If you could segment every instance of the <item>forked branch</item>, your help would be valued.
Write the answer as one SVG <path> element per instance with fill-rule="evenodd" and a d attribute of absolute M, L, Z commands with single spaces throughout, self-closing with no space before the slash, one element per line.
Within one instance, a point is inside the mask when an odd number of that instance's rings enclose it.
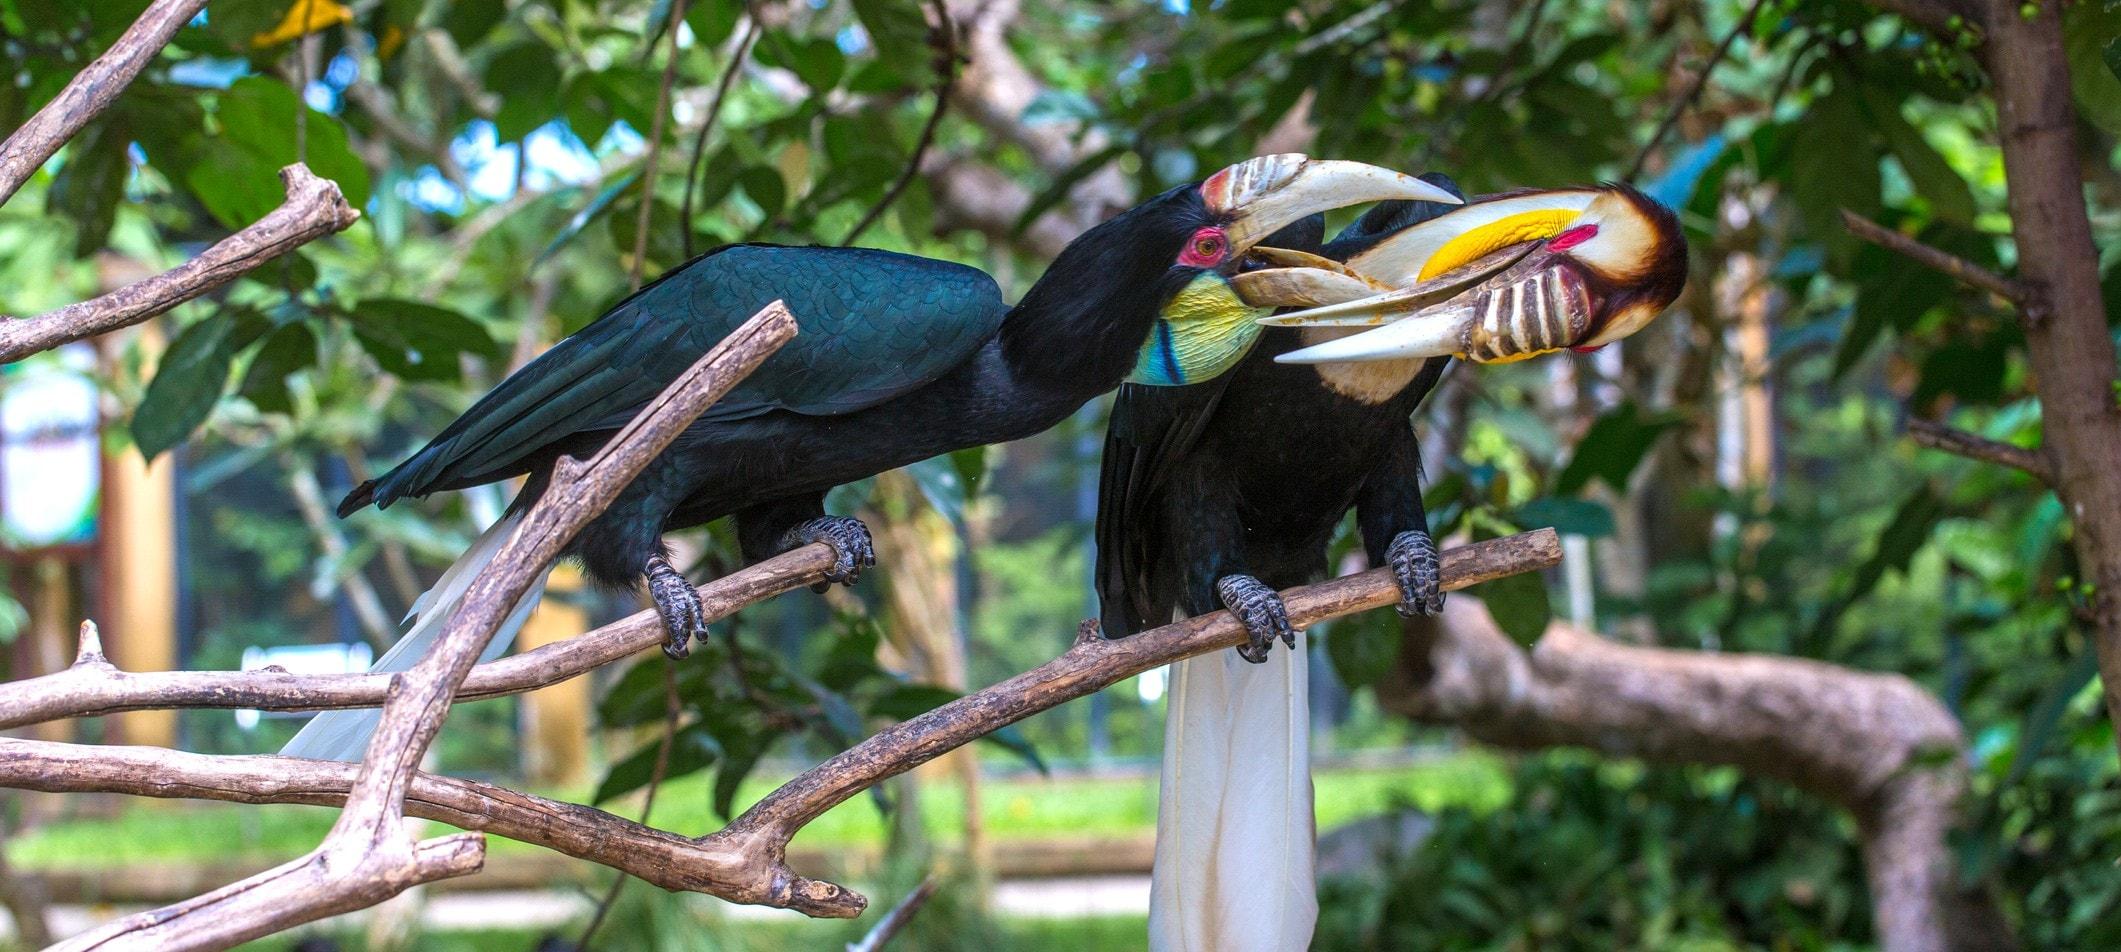
<path fill-rule="evenodd" d="M 484 861 L 484 835 L 469 833 L 414 843 L 401 826 L 418 762 L 438 732 L 456 692 L 500 624 L 577 531 L 597 515 L 702 412 L 795 335 L 795 319 L 776 300 L 727 337 L 660 394 L 586 463 L 565 456 L 557 462 L 550 487 L 535 501 L 490 564 L 474 577 L 460 607 L 450 616 L 434 648 L 412 668 L 391 678 L 379 725 L 356 772 L 339 819 L 317 849 L 305 857 L 188 901 L 117 921 L 60 945 L 67 950 L 135 948 L 196 949 L 225 947 L 330 915 L 371 905 L 419 883 L 476 871 Z"/>
<path fill-rule="evenodd" d="M 309 242 L 352 226 L 360 213 L 348 205 L 336 183 L 318 177 L 299 162 L 279 171 L 287 195 L 284 203 L 253 224 L 220 241 L 192 259 L 171 270 L 92 299 L 57 309 L 37 317 L 0 322 L 0 364 L 11 363 L 39 352 L 136 324 L 223 286 L 250 271 Z"/>

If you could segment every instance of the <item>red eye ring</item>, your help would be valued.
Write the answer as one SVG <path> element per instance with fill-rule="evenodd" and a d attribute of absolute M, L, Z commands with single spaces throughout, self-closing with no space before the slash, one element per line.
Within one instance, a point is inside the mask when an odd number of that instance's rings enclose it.
<path fill-rule="evenodd" d="M 1179 263 L 1190 267 L 1212 267 L 1221 263 L 1228 253 L 1228 239 L 1221 229 L 1210 226 L 1197 230 L 1188 241 L 1179 258 Z"/>

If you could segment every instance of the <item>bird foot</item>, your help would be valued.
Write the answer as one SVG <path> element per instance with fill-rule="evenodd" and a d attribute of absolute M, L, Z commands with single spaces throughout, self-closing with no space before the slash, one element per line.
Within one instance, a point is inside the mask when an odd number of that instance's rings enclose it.
<path fill-rule="evenodd" d="M 1401 596 L 1398 612 L 1402 617 L 1430 616 L 1441 615 L 1446 597 L 1440 587 L 1441 575 L 1440 555 L 1429 533 L 1421 528 L 1400 532 L 1388 547 L 1387 558 L 1400 588 Z"/>
<path fill-rule="evenodd" d="M 704 640 L 707 635 L 707 624 L 702 603 L 690 582 L 660 555 L 648 559 L 646 573 L 648 590 L 665 627 L 666 637 L 663 652 L 671 660 L 682 660 L 688 656 L 694 639 Z"/>
<path fill-rule="evenodd" d="M 789 530 L 783 538 L 783 551 L 815 542 L 825 542 L 836 551 L 835 565 L 824 573 L 826 581 L 813 586 L 814 591 L 823 592 L 832 582 L 850 586 L 858 580 L 863 569 L 876 565 L 875 551 L 869 531 L 861 520 L 850 517 L 828 515 L 809 520 Z"/>
<path fill-rule="evenodd" d="M 1298 630 L 1289 621 L 1284 603 L 1279 594 L 1255 577 L 1247 575 L 1229 575 L 1217 582 L 1217 591 L 1226 608 L 1244 624 L 1249 634 L 1249 643 L 1235 649 L 1245 661 L 1256 664 L 1265 662 L 1275 639 L 1279 637 L 1288 648 L 1295 649 Z"/>

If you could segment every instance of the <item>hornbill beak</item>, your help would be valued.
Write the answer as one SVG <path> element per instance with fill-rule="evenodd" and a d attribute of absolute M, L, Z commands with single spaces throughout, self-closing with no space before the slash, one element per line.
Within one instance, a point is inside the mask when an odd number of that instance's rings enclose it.
<path fill-rule="evenodd" d="M 1633 188 L 1612 184 L 1597 188 L 1514 192 L 1481 201 L 1404 230 L 1340 264 L 1277 249 L 1255 249 L 1252 260 L 1274 265 L 1233 278 L 1239 295 L 1252 304 L 1305 308 L 1260 320 L 1270 326 L 1375 328 L 1276 356 L 1283 363 L 1350 362 L 1452 356 L 1485 364 L 1514 361 L 1565 348 L 1592 350 L 1638 331 L 1675 299 L 1685 283 L 1688 259 L 1676 216 Z"/>
<path fill-rule="evenodd" d="M 1399 172 L 1352 161 L 1313 159 L 1300 154 L 1280 154 L 1257 157 L 1223 169 L 1202 183 L 1200 191 L 1211 213 L 1228 218 L 1223 230 L 1233 254 L 1248 250 L 1269 235 L 1290 224 L 1317 213 L 1351 205 L 1390 200 L 1426 200 L 1460 205 L 1461 200 L 1439 187 Z"/>

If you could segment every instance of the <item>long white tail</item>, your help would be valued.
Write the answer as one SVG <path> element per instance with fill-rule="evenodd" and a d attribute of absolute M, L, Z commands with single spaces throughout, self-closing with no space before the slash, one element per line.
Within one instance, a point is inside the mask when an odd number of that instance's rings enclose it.
<path fill-rule="evenodd" d="M 1246 663 L 1232 650 L 1182 660 L 1172 666 L 1149 921 L 1152 952 L 1288 952 L 1309 947 L 1318 912 L 1313 871 L 1315 831 L 1309 761 L 1307 637 L 1300 634 L 1295 650 L 1274 649 L 1265 664 Z"/>
<path fill-rule="evenodd" d="M 425 656 L 442 632 L 446 620 L 464 598 L 478 572 L 491 562 L 523 517 L 520 512 L 508 514 L 482 533 L 468 550 L 447 569 L 433 587 L 416 599 L 406 618 L 412 623 L 403 636 L 372 665 L 370 672 L 393 672 L 409 669 Z M 328 710 L 317 715 L 279 751 L 286 756 L 345 761 L 359 761 L 380 721 L 380 709 Z M 492 660 L 505 652 L 538 603 L 546 584 L 543 574 L 522 597 L 481 654 L 480 662 Z"/>

